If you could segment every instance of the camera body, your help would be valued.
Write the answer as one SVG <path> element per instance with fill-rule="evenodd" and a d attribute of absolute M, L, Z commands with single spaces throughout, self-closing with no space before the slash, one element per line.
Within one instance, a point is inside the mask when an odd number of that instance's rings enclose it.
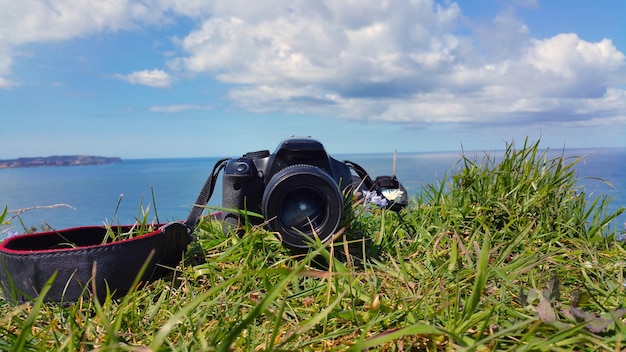
<path fill-rule="evenodd" d="M 247 153 L 240 158 L 230 160 L 225 168 L 223 178 L 222 205 L 226 210 L 221 213 L 226 228 L 241 229 L 246 220 L 253 225 L 265 223 L 268 229 L 276 234 L 286 246 L 295 249 L 309 248 L 309 238 L 317 237 L 323 242 L 327 242 L 339 228 L 343 215 L 344 208 L 342 192 L 352 187 L 353 178 L 349 166 L 329 156 L 320 142 L 310 138 L 298 138 L 294 137 L 282 141 L 272 155 L 268 150 Z M 246 211 L 263 215 L 263 219 L 252 216 L 246 216 Z"/>

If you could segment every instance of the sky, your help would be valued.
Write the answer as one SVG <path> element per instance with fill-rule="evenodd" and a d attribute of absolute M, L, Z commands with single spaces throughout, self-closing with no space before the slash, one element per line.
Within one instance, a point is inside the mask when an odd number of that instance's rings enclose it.
<path fill-rule="evenodd" d="M 291 136 L 310 136 L 321 141 L 329 153 L 419 152 L 504 149 L 508 143 L 522 144 L 526 137 L 546 148 L 626 147 L 626 1 L 512 0 L 322 0 L 316 1 L 172 0 L 0 0 L 0 159 L 34 156 L 79 154 L 139 158 L 234 156 L 260 149 L 274 150 L 280 141 Z"/>

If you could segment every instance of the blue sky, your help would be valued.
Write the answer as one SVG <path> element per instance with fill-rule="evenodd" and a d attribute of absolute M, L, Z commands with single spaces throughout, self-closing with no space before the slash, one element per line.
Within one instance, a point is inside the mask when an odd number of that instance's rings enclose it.
<path fill-rule="evenodd" d="M 125 0 L 97 1 L 61 0 L 0 0 L 0 159 L 63 154 L 90 154 L 128 158 L 234 156 L 253 150 L 275 148 L 279 141 L 291 135 L 319 138 L 330 153 L 445 151 L 503 149 L 507 142 L 540 139 L 546 148 L 625 147 L 626 139 L 626 3 L 622 0 L 585 1 L 491 0 L 432 1 L 426 0 L 272 1 L 217 0 L 213 1 Z"/>

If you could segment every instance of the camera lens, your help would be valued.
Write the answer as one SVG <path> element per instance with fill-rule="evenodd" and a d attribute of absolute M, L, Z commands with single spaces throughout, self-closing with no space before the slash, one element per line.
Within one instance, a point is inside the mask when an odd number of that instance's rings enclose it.
<path fill-rule="evenodd" d="M 316 228 L 323 224 L 326 219 L 326 204 L 324 200 L 316 190 L 308 188 L 297 188 L 287 195 L 279 210 L 278 219 L 288 228 L 292 228 L 304 232 L 309 231 L 311 227 Z"/>
<path fill-rule="evenodd" d="M 270 230 L 280 233 L 283 243 L 288 246 L 298 248 L 308 248 L 308 239 L 302 235 L 310 237 L 316 236 L 323 242 L 329 240 L 339 227 L 341 221 L 343 208 L 343 200 L 337 184 L 333 178 L 322 169 L 307 165 L 294 165 L 281 170 L 272 177 L 266 187 L 262 201 L 262 211 Z"/>

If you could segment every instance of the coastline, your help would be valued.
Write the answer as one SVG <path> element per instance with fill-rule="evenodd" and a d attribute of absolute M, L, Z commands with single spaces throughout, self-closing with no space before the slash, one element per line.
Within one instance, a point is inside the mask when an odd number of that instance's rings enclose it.
<path fill-rule="evenodd" d="M 102 165 L 122 162 L 121 157 L 108 157 L 84 155 L 63 155 L 59 156 L 37 157 L 25 157 L 14 159 L 4 160 L 0 160 L 0 169 L 13 168 L 40 167 L 71 166 L 94 165 Z"/>

